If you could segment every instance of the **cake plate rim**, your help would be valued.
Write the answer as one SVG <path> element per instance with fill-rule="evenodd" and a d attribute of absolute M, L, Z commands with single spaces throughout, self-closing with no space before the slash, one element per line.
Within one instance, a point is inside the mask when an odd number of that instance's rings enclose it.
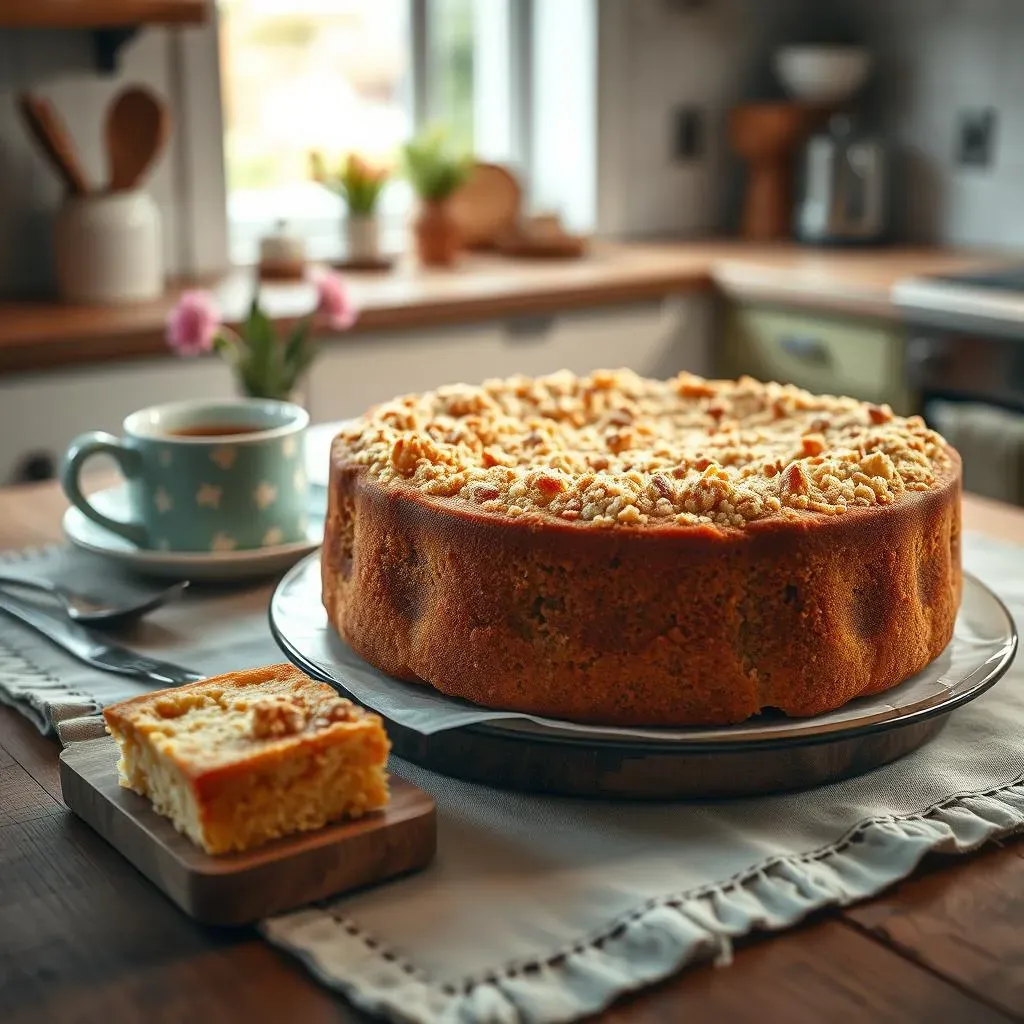
<path fill-rule="evenodd" d="M 982 695 L 1002 678 L 1014 660 L 1019 644 L 1016 623 L 1003 601 L 976 575 L 964 570 L 964 595 L 989 601 L 1004 621 L 1006 631 L 1001 640 L 1002 646 L 956 681 L 960 689 L 892 716 L 865 722 L 832 722 L 816 728 L 815 717 L 793 719 L 762 735 L 748 731 L 744 736 L 729 737 L 727 732 L 737 726 L 693 727 L 693 737 L 648 737 L 614 734 L 615 727 L 597 725 L 570 729 L 560 729 L 523 718 L 464 724 L 445 731 L 467 731 L 560 746 L 624 750 L 703 753 L 731 751 L 795 749 L 794 747 L 836 742 L 899 729 L 947 715 Z M 289 569 L 277 584 L 269 602 L 268 619 L 273 638 L 287 658 L 308 675 L 342 689 L 351 696 L 344 680 L 332 675 L 291 640 L 275 612 L 278 594 L 320 559 L 316 550 Z M 791 723 L 793 731 L 784 731 Z M 964 601 L 957 616 L 963 613 Z"/>

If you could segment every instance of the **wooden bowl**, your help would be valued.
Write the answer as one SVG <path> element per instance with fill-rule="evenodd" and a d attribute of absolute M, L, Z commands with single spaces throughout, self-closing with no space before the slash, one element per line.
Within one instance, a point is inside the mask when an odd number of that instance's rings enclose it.
<path fill-rule="evenodd" d="M 449 209 L 459 228 L 464 247 L 471 249 L 493 248 L 498 238 L 510 230 L 518 220 L 522 197 L 522 190 L 517 179 L 507 168 L 496 164 L 478 163 L 467 180 L 449 199 Z"/>
<path fill-rule="evenodd" d="M 515 234 L 501 238 L 497 244 L 497 251 L 502 255 L 522 259 L 574 259 L 583 257 L 587 251 L 587 239 L 580 237 L 567 235 L 560 239 L 532 239 L 528 237 Z"/>
<path fill-rule="evenodd" d="M 812 113 L 805 105 L 798 103 L 767 103 L 742 105 L 732 109 L 729 118 L 730 139 L 735 150 L 744 159 L 754 161 L 788 153 L 794 149 L 804 136 L 811 124 Z"/>
<path fill-rule="evenodd" d="M 388 256 L 381 256 L 376 258 L 350 259 L 339 260 L 331 263 L 332 268 L 344 272 L 384 273 L 392 270 L 395 265 L 395 258 Z"/>

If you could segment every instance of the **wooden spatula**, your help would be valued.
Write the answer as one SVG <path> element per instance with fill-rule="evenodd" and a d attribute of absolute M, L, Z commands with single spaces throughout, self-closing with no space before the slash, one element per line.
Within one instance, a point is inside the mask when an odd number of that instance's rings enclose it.
<path fill-rule="evenodd" d="M 17 99 L 19 111 L 29 131 L 71 194 L 84 195 L 90 191 L 89 183 L 81 166 L 76 149 L 64 123 L 48 100 L 30 93 L 20 93 Z"/>
<path fill-rule="evenodd" d="M 108 112 L 105 127 L 110 176 L 109 187 L 112 192 L 138 188 L 164 149 L 171 130 L 171 113 L 164 101 L 148 90 L 138 87 L 129 87 L 121 92 L 113 102 Z"/>

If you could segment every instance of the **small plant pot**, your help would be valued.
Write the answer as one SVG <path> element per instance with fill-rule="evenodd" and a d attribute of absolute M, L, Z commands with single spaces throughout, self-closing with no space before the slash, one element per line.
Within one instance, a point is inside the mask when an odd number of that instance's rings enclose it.
<path fill-rule="evenodd" d="M 413 224 L 413 230 L 418 258 L 424 266 L 451 266 L 456 262 L 462 247 L 461 233 L 447 201 L 423 200 Z"/>
<path fill-rule="evenodd" d="M 348 214 L 345 223 L 345 235 L 347 246 L 347 259 L 351 262 L 374 262 L 380 259 L 380 222 L 376 214 Z"/>
<path fill-rule="evenodd" d="M 281 391 L 261 388 L 250 388 L 239 377 L 236 381 L 236 389 L 239 396 L 244 398 L 267 399 L 289 402 L 306 408 L 307 396 L 305 388 L 301 383 L 292 388 Z"/>

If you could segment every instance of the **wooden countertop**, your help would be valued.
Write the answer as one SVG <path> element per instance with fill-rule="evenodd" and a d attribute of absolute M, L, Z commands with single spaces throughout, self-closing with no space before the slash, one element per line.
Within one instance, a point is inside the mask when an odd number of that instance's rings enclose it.
<path fill-rule="evenodd" d="M 191 921 L 62 804 L 57 767 L 58 746 L 11 709 L 0 709 L 0 908 L 4 977 L 0 990 L 0 1017 L 7 1023 L 135 1020 L 144 1003 L 162 1020 L 193 1020 L 219 1024 L 241 1019 L 352 1022 L 368 1020 L 250 929 L 208 929 Z M 699 966 L 619 1003 L 599 1018 L 611 1024 L 688 1020 L 746 1024 L 754 1006 L 765 1021 L 1024 1021 L 1024 985 L 1019 967 L 1024 958 L 1024 840 L 1012 840 L 966 857 L 931 856 L 915 877 L 853 907 L 828 909 L 794 930 L 741 943 L 729 968 Z M 0 549 L 57 540 L 64 502 L 55 483 L 0 491 Z M 1024 543 L 1024 511 L 967 496 L 964 500 L 964 527 Z"/>
<path fill-rule="evenodd" d="M 349 274 L 349 280 L 362 312 L 354 334 L 380 330 L 401 330 L 659 298 L 671 293 L 717 290 L 731 298 L 778 302 L 863 315 L 892 316 L 889 294 L 894 282 L 906 276 L 944 272 L 1008 262 L 1008 255 L 915 248 L 871 250 L 813 250 L 791 244 L 759 245 L 737 242 L 706 242 L 597 244 L 585 259 L 565 262 L 512 260 L 490 256 L 468 256 L 456 270 L 425 270 L 408 261 L 389 274 Z M 49 302 L 0 302 L 0 375 L 163 354 L 164 319 L 180 291 L 197 282 L 176 282 L 165 298 L 118 308 L 67 306 Z M 213 288 L 228 322 L 237 322 L 244 315 L 252 290 L 252 272 L 238 271 L 197 285 Z M 313 302 L 311 285 L 264 285 L 264 300 L 273 317 L 287 320 L 304 314 Z"/>
<path fill-rule="evenodd" d="M 813 250 L 791 244 L 748 246 L 737 244 L 708 245 L 709 274 L 715 286 L 722 294 L 738 300 L 786 303 L 859 315 L 894 316 L 897 312 L 889 299 L 896 281 L 913 276 L 952 273 L 1013 262 L 1007 253 L 925 248 L 853 249 Z"/>

